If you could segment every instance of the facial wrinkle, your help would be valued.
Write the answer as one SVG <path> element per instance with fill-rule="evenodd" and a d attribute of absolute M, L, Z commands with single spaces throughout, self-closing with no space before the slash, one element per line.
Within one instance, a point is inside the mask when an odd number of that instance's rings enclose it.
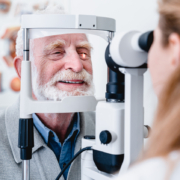
<path fill-rule="evenodd" d="M 59 47 L 65 47 L 66 46 L 66 42 L 64 40 L 60 39 L 56 41 L 49 44 L 44 47 L 43 52 L 45 55 L 47 51 L 51 51 L 52 50 Z"/>

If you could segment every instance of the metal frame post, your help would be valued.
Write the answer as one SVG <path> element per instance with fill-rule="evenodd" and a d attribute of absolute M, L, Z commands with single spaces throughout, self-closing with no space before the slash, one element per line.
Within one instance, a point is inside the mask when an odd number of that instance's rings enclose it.
<path fill-rule="evenodd" d="M 27 117 L 21 117 L 20 115 L 19 126 L 19 140 L 20 154 L 22 161 L 23 159 L 23 163 L 22 167 L 23 169 L 22 176 L 22 180 L 30 180 L 30 161 L 32 154 L 32 147 L 30 147 L 30 152 L 29 150 L 29 142 L 33 142 L 34 145 L 34 141 L 32 137 L 34 136 L 33 133 L 33 124 L 32 115 L 27 115 Z M 23 61 L 29 61 L 29 40 L 28 35 L 29 29 L 23 29 Z M 26 130 L 29 130 L 29 125 L 30 126 L 31 126 L 32 133 L 29 137 L 29 132 Z M 23 92 L 22 90 L 21 98 L 23 97 L 24 90 Z M 30 154 L 30 157 L 27 157 L 26 153 Z M 20 100 L 23 101 L 23 99 Z M 27 77 L 22 77 L 25 78 Z M 28 149 L 25 148 L 27 148 L 28 146 Z M 20 88 L 22 89 L 22 87 Z M 26 128 L 27 126 L 28 128 Z"/>

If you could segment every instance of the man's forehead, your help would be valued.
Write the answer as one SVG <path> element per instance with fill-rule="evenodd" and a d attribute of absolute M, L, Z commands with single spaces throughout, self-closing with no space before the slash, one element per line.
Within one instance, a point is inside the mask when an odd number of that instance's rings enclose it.
<path fill-rule="evenodd" d="M 49 36 L 37 39 L 35 39 L 35 40 L 40 42 L 44 44 L 42 45 L 46 45 L 53 42 L 58 40 L 62 40 L 66 43 L 70 42 L 74 42 L 75 43 L 81 41 L 88 41 L 86 34 L 60 34 L 62 35 Z"/>

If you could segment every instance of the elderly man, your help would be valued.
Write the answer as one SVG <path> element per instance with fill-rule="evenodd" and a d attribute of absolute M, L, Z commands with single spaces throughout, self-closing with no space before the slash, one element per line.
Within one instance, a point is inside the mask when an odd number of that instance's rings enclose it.
<path fill-rule="evenodd" d="M 32 62 L 32 82 L 33 92 L 32 97 L 36 100 L 60 100 L 64 97 L 68 96 L 93 95 L 91 52 L 91 47 L 85 34 L 70 34 L 68 35 L 60 35 L 52 36 L 31 40 L 30 45 L 30 58 Z M 81 138 L 85 135 L 94 135 L 94 113 L 76 113 L 41 114 L 39 113 L 33 114 L 34 126 L 34 135 L 35 145 L 33 149 L 33 154 L 30 166 L 31 173 L 30 175 L 33 180 L 38 179 L 47 180 L 54 179 L 58 175 L 61 170 L 81 147 Z M 20 158 L 20 152 L 18 146 L 19 99 L 15 104 L 0 113 L 0 179 L 21 179 L 22 173 L 22 161 Z M 80 180 L 81 178 L 80 157 L 79 156 L 64 173 L 61 179 L 76 180 Z M 14 66 L 19 77 L 21 78 L 21 63 L 23 59 L 22 54 L 22 30 L 20 30 L 17 40 L 17 55 L 14 60 Z M 62 13 L 58 9 L 53 7 L 53 9 L 49 8 L 42 13 L 52 13 L 52 9 L 54 13 Z"/>

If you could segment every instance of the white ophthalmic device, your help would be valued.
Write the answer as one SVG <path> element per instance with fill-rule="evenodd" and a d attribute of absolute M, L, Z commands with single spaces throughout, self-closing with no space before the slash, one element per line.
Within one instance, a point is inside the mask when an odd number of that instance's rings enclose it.
<path fill-rule="evenodd" d="M 22 15 L 22 21 L 21 28 L 23 28 L 23 58 L 21 75 L 20 109 L 19 132 L 19 141 L 18 145 L 20 149 L 20 155 L 23 162 L 23 171 L 22 180 L 30 180 L 30 160 L 32 157 L 32 149 L 34 145 L 33 128 L 33 124 L 32 113 L 56 113 L 79 112 L 96 111 L 96 132 L 95 137 L 87 135 L 82 141 L 82 148 L 92 146 L 92 151 L 83 152 L 81 159 L 81 180 L 108 180 L 118 178 L 119 174 L 127 169 L 132 162 L 137 158 L 143 146 L 143 139 L 148 136 L 148 128 L 144 126 L 143 93 L 143 75 L 147 68 L 146 64 L 147 58 L 147 52 L 152 42 L 152 32 L 142 33 L 134 31 L 118 34 L 114 36 L 116 23 L 114 19 L 87 15 L 71 15 L 51 14 L 47 15 Z M 36 101 L 32 99 L 31 72 L 31 63 L 29 60 L 29 43 L 30 39 L 63 34 L 69 34 L 72 33 L 83 33 L 97 35 L 106 40 L 108 44 L 105 54 L 106 62 L 109 68 L 108 73 L 108 79 L 106 95 L 106 101 L 97 102 L 94 96 L 67 97 L 60 101 Z"/>

